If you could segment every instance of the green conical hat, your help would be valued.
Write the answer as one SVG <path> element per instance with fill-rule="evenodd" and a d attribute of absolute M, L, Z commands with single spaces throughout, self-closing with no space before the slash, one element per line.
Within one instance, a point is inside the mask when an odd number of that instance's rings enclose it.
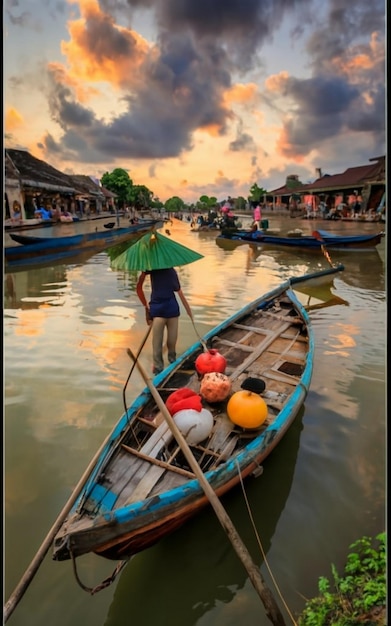
<path fill-rule="evenodd" d="M 134 244 L 111 261 L 111 266 L 113 269 L 146 271 L 170 268 L 176 266 L 182 266 L 203 258 L 203 255 L 190 249 L 183 245 L 171 240 L 157 232 L 153 231 L 146 234 Z"/>

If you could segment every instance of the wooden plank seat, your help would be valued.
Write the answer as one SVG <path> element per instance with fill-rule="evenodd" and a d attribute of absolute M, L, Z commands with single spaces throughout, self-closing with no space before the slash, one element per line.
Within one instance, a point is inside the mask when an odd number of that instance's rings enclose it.
<path fill-rule="evenodd" d="M 132 478 L 132 483 L 137 485 L 130 498 L 126 499 L 126 505 L 137 501 L 146 498 L 159 478 L 167 469 L 164 465 L 154 463 L 153 459 L 156 459 L 161 450 L 165 446 L 172 440 L 173 436 L 171 431 L 165 419 L 156 429 L 145 444 L 138 451 L 123 444 L 122 448 L 140 460 L 139 466 Z"/>
<path fill-rule="evenodd" d="M 291 323 L 289 321 L 274 332 L 270 333 L 252 353 L 236 368 L 234 372 L 231 372 L 231 377 L 234 378 L 238 377 L 240 373 L 245 372 L 255 360 L 259 358 L 262 353 L 284 332 L 290 327 Z"/>
<path fill-rule="evenodd" d="M 234 433 L 236 427 L 225 414 L 215 416 L 215 422 L 211 436 L 208 442 L 208 447 L 203 449 L 204 454 L 198 463 L 201 463 L 205 455 L 211 455 L 215 458 L 211 467 L 216 467 L 221 462 L 227 460 L 232 453 L 238 440 L 238 435 Z"/>
<path fill-rule="evenodd" d="M 302 325 L 303 323 L 302 319 L 300 317 L 296 317 L 290 316 L 287 314 L 283 315 L 275 313 L 273 313 L 269 311 L 263 311 L 263 314 L 270 318 L 270 319 L 274 319 L 280 321 L 282 321 L 289 320 L 291 324 L 298 324 Z"/>
<path fill-rule="evenodd" d="M 219 339 L 218 343 L 220 344 L 218 345 L 224 345 L 229 347 L 238 348 L 241 350 L 249 352 L 253 352 L 253 348 L 250 346 L 245 345 L 240 342 L 234 342 L 229 340 L 223 339 Z"/>

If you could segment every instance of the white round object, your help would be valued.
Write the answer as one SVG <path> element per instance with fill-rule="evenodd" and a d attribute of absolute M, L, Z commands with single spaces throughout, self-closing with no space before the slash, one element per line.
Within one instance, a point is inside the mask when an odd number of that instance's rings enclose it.
<path fill-rule="evenodd" d="M 189 445 L 194 445 L 198 444 L 209 436 L 213 427 L 213 414 L 208 410 L 204 408 L 200 411 L 197 411 L 193 409 L 186 409 L 179 411 L 172 416 L 177 426 Z"/>

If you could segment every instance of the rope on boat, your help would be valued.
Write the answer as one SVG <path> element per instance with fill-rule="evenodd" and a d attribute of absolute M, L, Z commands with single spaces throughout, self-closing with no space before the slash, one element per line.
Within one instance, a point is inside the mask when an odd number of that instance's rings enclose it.
<path fill-rule="evenodd" d="M 123 560 L 118 563 L 113 572 L 110 576 L 105 579 L 98 585 L 92 588 L 87 586 L 83 584 L 79 577 L 76 566 L 76 559 L 71 551 L 70 553 L 72 561 L 74 574 L 77 582 L 82 589 L 87 592 L 93 595 L 105 588 L 111 585 L 115 580 L 118 575 L 129 561 L 129 559 Z"/>
<path fill-rule="evenodd" d="M 294 626 L 297 626 L 297 623 L 294 618 L 282 595 L 281 591 L 277 583 L 271 570 L 264 551 L 261 540 L 258 533 L 251 510 L 245 489 L 239 465 L 237 459 L 235 461 L 237 467 L 243 494 L 250 520 L 265 564 L 273 583 L 282 602 Z"/>
<path fill-rule="evenodd" d="M 209 352 L 209 350 L 206 343 L 200 335 L 195 325 L 193 318 L 191 316 L 191 321 L 195 332 L 203 348 L 204 352 Z"/>

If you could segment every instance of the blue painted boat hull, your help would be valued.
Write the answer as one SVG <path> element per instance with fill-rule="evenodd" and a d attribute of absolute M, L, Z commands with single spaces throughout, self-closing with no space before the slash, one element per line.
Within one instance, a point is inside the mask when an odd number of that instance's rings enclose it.
<path fill-rule="evenodd" d="M 176 390 L 186 388 L 202 398 L 202 405 L 213 415 L 213 428 L 203 440 L 189 445 L 206 478 L 219 497 L 238 484 L 241 479 L 255 472 L 285 434 L 303 405 L 311 381 L 314 353 L 314 339 L 309 315 L 294 293 L 293 288 L 308 279 L 304 276 L 287 281 L 245 306 L 205 335 L 204 341 L 197 341 L 152 381 L 164 402 Z M 57 533 L 53 547 L 53 559 L 64 560 L 92 552 L 110 559 L 124 559 L 147 548 L 197 514 L 208 502 L 201 484 L 191 471 L 182 452 L 147 386 L 127 409 L 96 455 L 67 519 Z M 267 419 L 255 428 L 242 428 L 227 416 L 227 401 L 236 391 L 243 391 L 243 383 L 248 377 L 266 382 L 266 389 L 262 396 L 267 408 Z M 227 362 L 226 374 L 232 386 L 226 399 L 216 403 L 206 400 L 194 362 L 202 352 L 205 342 L 223 355 Z M 343 271 L 342 265 L 309 275 L 312 280 Z"/>
<path fill-rule="evenodd" d="M 373 249 L 381 242 L 384 232 L 374 234 L 352 235 L 339 235 L 317 230 L 313 232 L 318 235 L 304 235 L 288 237 L 277 236 L 258 231 L 255 233 L 248 231 L 237 231 L 234 233 L 222 233 L 216 238 L 221 239 L 228 239 L 234 241 L 240 241 L 262 245 L 282 246 L 293 248 L 300 248 L 312 250 L 320 250 L 324 248 L 331 250 L 340 250 L 353 251 L 369 249 Z"/>
<path fill-rule="evenodd" d="M 64 237 L 44 237 L 24 236 L 12 233 L 9 236 L 22 245 L 10 246 L 4 249 L 6 268 L 34 265 L 42 261 L 47 262 L 55 260 L 66 259 L 77 254 L 86 252 L 97 253 L 117 244 L 122 243 L 145 234 L 162 223 L 158 220 L 144 220 L 128 227 L 93 232 Z"/>

